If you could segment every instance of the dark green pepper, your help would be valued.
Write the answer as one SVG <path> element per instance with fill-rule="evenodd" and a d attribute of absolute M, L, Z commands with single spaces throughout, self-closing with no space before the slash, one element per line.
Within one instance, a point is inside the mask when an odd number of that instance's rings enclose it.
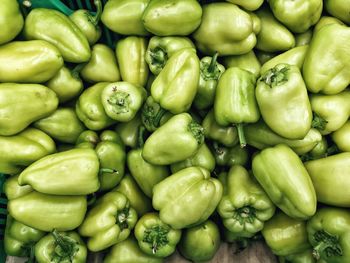
<path fill-rule="evenodd" d="M 2 29 L 0 33 L 0 45 L 1 45 L 8 42 L 12 40 L 19 34 L 22 29 L 24 24 L 24 20 L 22 15 L 20 11 L 19 5 L 17 1 L 9 0 L 3 0 L 0 4 L 0 15 L 1 19 L 0 26 Z"/>
<path fill-rule="evenodd" d="M 248 164 L 249 156 L 248 151 L 245 146 L 243 149 L 240 145 L 237 145 L 230 148 L 223 146 L 216 144 L 218 143 L 213 143 L 213 150 L 215 158 L 216 164 L 220 166 L 227 166 L 240 165 L 245 166 Z"/>

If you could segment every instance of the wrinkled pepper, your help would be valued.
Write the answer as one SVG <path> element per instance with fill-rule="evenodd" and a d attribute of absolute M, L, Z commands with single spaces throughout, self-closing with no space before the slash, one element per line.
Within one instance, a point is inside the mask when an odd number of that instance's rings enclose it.
<path fill-rule="evenodd" d="M 24 20 L 20 10 L 19 5 L 17 1 L 9 0 L 5 0 L 0 2 L 0 18 L 1 16 L 0 27 L 2 29 L 0 33 L 0 45 L 4 44 L 12 40 L 20 33 L 22 29 L 24 24 Z"/>

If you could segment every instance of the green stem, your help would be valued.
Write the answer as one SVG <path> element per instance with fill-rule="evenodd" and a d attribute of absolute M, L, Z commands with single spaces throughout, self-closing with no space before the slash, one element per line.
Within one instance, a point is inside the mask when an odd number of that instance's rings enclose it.
<path fill-rule="evenodd" d="M 88 63 L 82 63 L 77 65 L 71 70 L 72 77 L 73 76 L 75 79 L 79 79 L 80 77 L 79 75 L 82 70 L 86 65 Z"/>
<path fill-rule="evenodd" d="M 325 242 L 321 242 L 317 244 L 313 249 L 313 250 L 312 254 L 315 259 L 318 260 L 320 259 L 320 254 L 327 248 L 331 246 L 327 243 Z"/>
<path fill-rule="evenodd" d="M 101 0 L 94 0 L 94 5 L 95 5 L 97 10 L 95 15 L 91 17 L 91 23 L 95 25 L 96 26 L 97 26 L 100 20 L 102 13 L 103 9 Z"/>
<path fill-rule="evenodd" d="M 328 121 L 323 118 L 317 114 L 318 113 L 313 112 L 313 117 L 312 124 L 312 128 L 315 128 L 322 131 L 325 130 L 326 124 L 327 126 Z"/>
<path fill-rule="evenodd" d="M 119 172 L 117 170 L 109 168 L 101 168 L 99 171 L 100 175 L 102 173 L 115 173 L 119 174 Z"/>
<path fill-rule="evenodd" d="M 246 146 L 246 140 L 244 132 L 243 125 L 242 123 L 238 123 L 240 124 L 236 124 L 239 138 L 239 140 L 241 148 L 247 147 Z"/>
<path fill-rule="evenodd" d="M 208 72 L 214 72 L 215 70 L 218 56 L 218 52 L 216 52 L 213 57 L 212 56 L 211 62 L 208 68 Z"/>
<path fill-rule="evenodd" d="M 27 261 L 24 263 L 34 263 L 36 262 L 35 258 L 35 254 L 34 245 L 32 245 L 29 250 L 29 253 Z"/>
<path fill-rule="evenodd" d="M 152 64 L 159 64 L 163 67 L 167 59 L 166 54 L 162 48 L 157 48 L 150 52 L 150 56 L 152 57 Z"/>

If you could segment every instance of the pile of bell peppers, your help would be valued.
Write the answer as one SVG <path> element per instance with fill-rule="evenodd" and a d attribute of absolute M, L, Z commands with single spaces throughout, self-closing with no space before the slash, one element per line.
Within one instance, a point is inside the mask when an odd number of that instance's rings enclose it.
<path fill-rule="evenodd" d="M 85 263 L 90 252 L 102 253 L 104 263 L 163 262 L 177 250 L 186 258 L 194 262 L 209 261 L 214 257 L 222 242 L 238 243 L 244 248 L 252 241 L 262 239 L 282 263 L 350 263 L 350 0 L 237 0 L 215 1 L 177 0 L 109 0 L 103 6 L 100 0 L 93 1 L 92 12 L 81 8 L 69 16 L 57 10 L 37 7 L 24 11 L 16 0 L 0 0 L 0 172 L 8 177 L 2 188 L 8 200 L 8 213 L 4 238 L 6 255 L 29 258 L 27 262 Z M 107 29 L 119 38 L 112 47 L 101 41 L 102 31 Z"/>

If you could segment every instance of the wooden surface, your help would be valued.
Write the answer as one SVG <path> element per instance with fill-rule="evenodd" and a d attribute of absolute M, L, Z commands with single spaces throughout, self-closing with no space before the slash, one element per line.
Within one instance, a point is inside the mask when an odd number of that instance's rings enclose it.
<path fill-rule="evenodd" d="M 238 254 L 235 254 L 236 246 L 232 244 L 223 243 L 214 258 L 210 263 L 276 263 L 278 262 L 275 256 L 269 250 L 264 243 L 260 242 L 253 242 L 249 247 Z M 164 262 L 168 263 L 187 263 L 191 262 L 184 259 L 177 253 L 173 255 Z M 5 263 L 22 263 L 25 261 L 19 258 L 9 257 Z M 89 260 L 88 262 L 98 263 L 98 262 Z"/>

